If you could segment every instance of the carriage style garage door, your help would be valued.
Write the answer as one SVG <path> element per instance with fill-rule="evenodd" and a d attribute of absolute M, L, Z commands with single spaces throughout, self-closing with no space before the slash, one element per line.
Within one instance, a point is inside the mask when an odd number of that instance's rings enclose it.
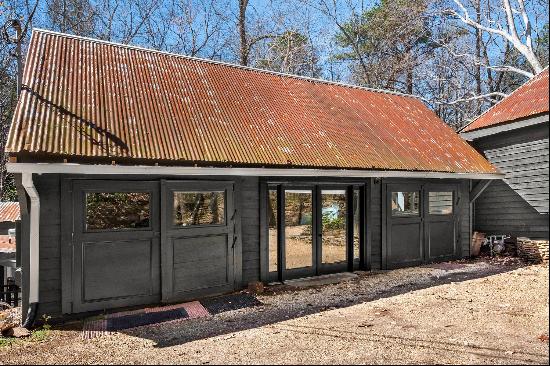
<path fill-rule="evenodd" d="M 81 312 L 135 305 L 184 300 L 206 295 L 231 291 L 234 287 L 234 257 L 233 253 L 234 235 L 233 184 L 228 182 L 136 181 L 119 181 L 77 180 L 73 182 L 72 203 L 73 224 L 66 236 L 71 238 L 67 257 L 64 261 L 64 287 L 69 286 L 71 290 L 64 290 L 64 312 Z"/>
<path fill-rule="evenodd" d="M 386 184 L 386 214 L 385 267 L 389 269 L 416 265 L 428 262 L 433 262 L 453 259 L 458 256 L 457 220 L 458 216 L 457 209 L 457 187 L 453 185 L 435 184 Z"/>
<path fill-rule="evenodd" d="M 190 182 L 162 181 L 162 260 L 162 301 L 173 301 L 184 300 L 212 294 L 227 292 L 234 289 L 234 248 L 235 240 L 234 229 L 233 184 L 225 182 Z"/>

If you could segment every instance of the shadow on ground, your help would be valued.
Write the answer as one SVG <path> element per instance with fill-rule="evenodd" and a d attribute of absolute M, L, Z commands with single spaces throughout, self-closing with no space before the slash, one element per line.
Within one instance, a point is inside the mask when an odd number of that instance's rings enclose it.
<path fill-rule="evenodd" d="M 344 308 L 360 304 L 445 284 L 461 282 L 490 276 L 515 270 L 522 266 L 517 264 L 512 265 L 492 265 L 475 272 L 456 270 L 438 277 L 432 276 L 428 282 L 411 282 L 400 284 L 385 290 L 372 293 L 359 292 L 353 291 L 355 286 L 359 288 L 357 281 L 367 281 L 375 276 L 385 276 L 388 271 L 380 271 L 361 274 L 357 279 L 347 282 L 348 287 L 340 289 L 341 294 L 337 296 L 327 296 L 322 305 L 311 304 L 306 301 L 293 302 L 286 306 L 265 304 L 243 310 L 217 314 L 211 317 L 164 323 L 119 331 L 132 336 L 153 340 L 158 348 L 175 346 L 203 339 L 256 328 L 268 325 L 273 325 L 284 321 L 339 308 Z M 273 288 L 269 288 L 264 296 L 274 296 L 289 291 L 313 291 L 322 294 L 324 286 L 300 290 L 286 286 L 277 286 Z M 315 333 L 322 331 L 351 337 L 358 336 L 370 338 L 377 337 L 382 341 L 388 335 L 364 334 L 359 334 L 346 330 L 320 329 L 316 328 Z M 283 329 L 298 332 L 308 332 L 313 330 L 302 327 L 296 327 L 285 324 Z M 430 341 L 430 348 L 437 344 L 441 347 L 457 347 L 454 344 L 436 341 Z M 495 353 L 494 356 L 514 360 L 507 355 L 502 354 L 503 350 L 493 349 L 486 349 Z M 401 339 L 405 342 L 417 342 L 422 340 L 412 339 Z M 439 264 L 426 267 L 445 269 Z M 537 357 L 541 355 L 530 355 Z"/>

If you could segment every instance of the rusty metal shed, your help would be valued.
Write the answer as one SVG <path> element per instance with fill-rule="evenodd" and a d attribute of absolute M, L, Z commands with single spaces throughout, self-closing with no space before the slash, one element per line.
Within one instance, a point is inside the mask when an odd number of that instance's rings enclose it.
<path fill-rule="evenodd" d="M 20 96 L 9 135 L 10 171 L 15 173 L 21 194 L 23 291 L 24 306 L 31 309 L 28 320 L 41 313 L 60 315 L 161 302 L 169 303 L 237 290 L 251 281 L 269 282 L 342 271 L 386 269 L 469 256 L 471 203 L 487 185 L 483 182 L 501 178 L 500 172 L 415 97 L 303 77 L 299 77 L 35 29 L 29 46 Z"/>

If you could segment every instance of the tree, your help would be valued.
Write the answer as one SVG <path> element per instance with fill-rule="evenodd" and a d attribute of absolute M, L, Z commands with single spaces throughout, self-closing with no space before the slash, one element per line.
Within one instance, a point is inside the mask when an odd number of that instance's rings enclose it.
<path fill-rule="evenodd" d="M 64 33 L 70 33 L 82 36 L 91 36 L 95 34 L 96 22 L 96 11 L 89 0 L 46 0 L 47 10 L 46 11 L 50 21 L 51 28 Z"/>
<path fill-rule="evenodd" d="M 373 87 L 404 91 L 412 94 L 414 90 L 414 75 L 415 69 L 431 51 L 430 34 L 428 23 L 429 18 L 426 16 L 427 2 L 423 1 L 401 0 L 382 0 L 378 5 L 370 9 L 342 24 L 336 36 L 337 40 L 341 46 L 349 51 L 337 55 L 338 59 L 352 61 L 355 82 Z"/>
<path fill-rule="evenodd" d="M 510 0 L 502 0 L 501 6 L 493 10 L 503 13 L 503 17 L 494 22 L 476 20 L 471 17 L 470 12 L 461 0 L 454 0 L 457 9 L 450 9 L 449 12 L 463 23 L 472 27 L 481 32 L 485 32 L 500 37 L 504 41 L 508 43 L 525 58 L 531 70 L 527 70 L 508 65 L 503 65 L 495 67 L 488 65 L 482 65 L 501 71 L 507 71 L 519 73 L 530 78 L 542 71 L 543 67 L 539 59 L 533 46 L 533 31 L 530 16 L 523 0 L 516 0 L 516 7 L 514 7 Z"/>
<path fill-rule="evenodd" d="M 257 61 L 255 66 L 265 69 L 291 74 L 314 77 L 318 77 L 320 72 L 317 53 L 311 42 L 306 36 L 295 30 L 289 30 L 272 39 L 268 44 L 265 56 Z"/>
<path fill-rule="evenodd" d="M 0 24 L 2 35 L 0 38 L 0 200 L 16 200 L 17 196 L 13 176 L 7 172 L 6 165 L 8 160 L 8 156 L 5 151 L 10 124 L 17 99 L 17 86 L 18 82 L 17 75 L 16 45 L 19 40 L 23 54 L 29 34 L 39 5 L 39 0 L 34 1 L 14 1 L 0 8 Z M 9 30 L 13 20 L 19 21 L 21 31 L 18 39 L 17 35 Z"/>

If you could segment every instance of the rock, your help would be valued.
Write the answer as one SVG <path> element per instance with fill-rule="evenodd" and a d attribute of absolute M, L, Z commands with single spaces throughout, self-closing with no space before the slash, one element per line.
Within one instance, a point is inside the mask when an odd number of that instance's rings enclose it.
<path fill-rule="evenodd" d="M 21 338 L 30 336 L 30 331 L 25 328 L 19 327 L 15 327 L 10 329 L 3 332 L 3 335 L 7 337 Z"/>
<path fill-rule="evenodd" d="M 256 294 L 260 294 L 264 292 L 264 286 L 262 282 L 256 281 L 252 281 L 254 282 L 249 282 L 248 286 L 248 290 L 251 292 Z"/>

